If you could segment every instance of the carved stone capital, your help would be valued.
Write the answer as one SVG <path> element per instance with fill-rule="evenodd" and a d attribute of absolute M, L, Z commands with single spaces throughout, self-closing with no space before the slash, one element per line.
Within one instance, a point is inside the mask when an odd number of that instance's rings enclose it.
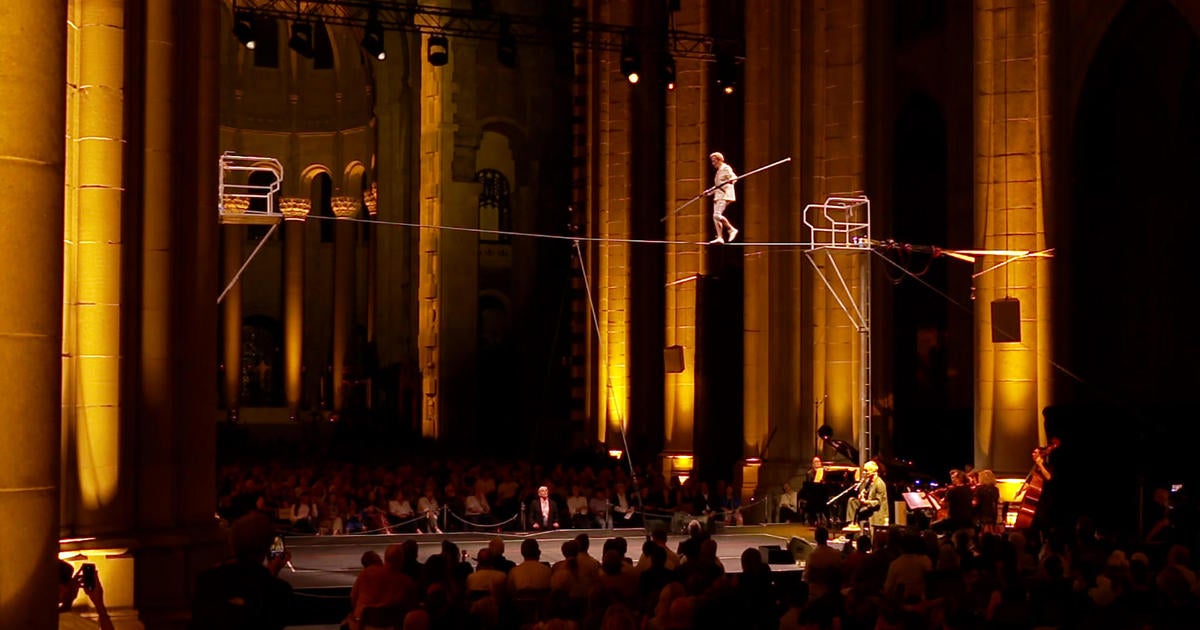
<path fill-rule="evenodd" d="M 304 221 L 311 211 L 311 200 L 303 197 L 284 197 L 280 199 L 279 205 L 280 211 L 286 220 L 297 220 Z"/>
<path fill-rule="evenodd" d="M 372 182 L 367 190 L 363 194 L 363 201 L 367 208 L 369 215 L 373 217 L 377 215 L 378 209 L 378 190 L 376 182 Z"/>
<path fill-rule="evenodd" d="M 351 219 L 357 217 L 361 206 L 359 200 L 353 197 L 341 196 L 335 196 L 331 199 L 332 211 L 337 218 Z"/>

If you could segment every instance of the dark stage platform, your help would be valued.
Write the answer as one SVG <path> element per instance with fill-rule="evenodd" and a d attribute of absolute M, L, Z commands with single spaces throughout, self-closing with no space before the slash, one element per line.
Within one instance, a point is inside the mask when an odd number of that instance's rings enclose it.
<path fill-rule="evenodd" d="M 585 531 L 590 537 L 590 555 L 598 558 L 606 540 L 620 535 L 628 540 L 629 556 L 636 561 L 646 534 L 644 529 L 603 529 L 581 530 L 565 529 L 547 532 L 531 533 L 458 532 L 439 534 L 317 536 L 289 537 L 287 543 L 295 570 L 284 569 L 280 576 L 292 584 L 295 589 L 309 591 L 316 589 L 348 589 L 361 569 L 360 558 L 365 551 L 374 550 L 382 556 L 387 546 L 414 538 L 419 544 L 420 561 L 424 562 L 429 556 L 440 552 L 442 540 L 451 539 L 472 558 L 494 536 L 500 536 L 506 543 L 505 556 L 517 563 L 521 561 L 520 546 L 522 541 L 531 537 L 539 541 L 542 561 L 552 564 L 562 559 L 561 544 Z M 787 551 L 794 537 L 812 545 L 812 527 L 788 524 L 724 527 L 712 537 L 718 542 L 718 554 L 728 573 L 740 572 L 740 556 L 749 547 L 771 547 Z M 773 570 L 798 570 L 801 566 L 793 562 L 772 564 Z M 669 547 L 675 549 L 685 536 L 674 534 L 668 540 Z"/>
<path fill-rule="evenodd" d="M 643 529 L 603 529 L 581 530 L 566 529 L 539 533 L 458 532 L 439 534 L 364 535 L 332 536 L 296 536 L 287 538 L 287 546 L 292 555 L 293 571 L 286 568 L 279 575 L 294 586 L 295 594 L 291 628 L 295 630 L 334 630 L 349 608 L 349 591 L 361 567 L 361 555 L 371 549 L 382 555 L 389 545 L 412 539 L 418 541 L 420 561 L 440 552 L 442 539 L 453 540 L 471 559 L 496 535 L 505 540 L 505 557 L 520 563 L 520 544 L 527 538 L 537 538 L 542 552 L 541 561 L 552 564 L 562 559 L 561 544 L 585 531 L 591 539 L 589 553 L 598 558 L 606 540 L 618 536 L 626 538 L 629 544 L 628 555 L 636 561 L 647 532 Z M 718 542 L 718 556 L 728 573 L 741 573 L 740 556 L 746 548 L 765 547 L 764 559 L 770 562 L 772 570 L 799 579 L 803 564 L 797 561 L 797 552 L 802 559 L 813 545 L 813 528 L 801 525 L 777 524 L 722 528 L 712 537 Z M 670 548 L 675 549 L 685 536 L 673 533 L 667 541 Z"/>

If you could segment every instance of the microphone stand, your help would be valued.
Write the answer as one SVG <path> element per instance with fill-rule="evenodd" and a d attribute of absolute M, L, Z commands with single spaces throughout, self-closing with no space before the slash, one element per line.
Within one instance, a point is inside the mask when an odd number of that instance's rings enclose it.
<path fill-rule="evenodd" d="M 827 506 L 831 505 L 852 491 L 856 491 L 860 490 L 865 480 L 861 480 L 858 482 L 854 483 L 832 498 L 827 501 Z"/>

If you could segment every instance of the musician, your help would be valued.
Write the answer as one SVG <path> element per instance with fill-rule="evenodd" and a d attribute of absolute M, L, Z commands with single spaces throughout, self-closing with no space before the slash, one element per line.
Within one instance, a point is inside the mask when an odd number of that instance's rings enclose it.
<path fill-rule="evenodd" d="M 817 483 L 822 483 L 825 481 L 824 476 L 825 471 L 822 459 L 819 457 L 813 457 L 810 468 L 806 474 L 806 482 Z"/>
<path fill-rule="evenodd" d="M 976 523 L 982 533 L 1003 533 L 1003 524 L 1000 518 L 1000 497 L 996 477 L 993 471 L 988 468 L 979 473 L 979 483 L 975 488 L 975 509 Z"/>
<path fill-rule="evenodd" d="M 866 519 L 871 527 L 886 527 L 889 523 L 889 510 L 887 490 L 886 484 L 878 474 L 878 464 L 874 461 L 868 461 L 861 469 L 862 476 L 857 495 L 850 498 L 847 503 L 846 514 L 846 521 L 856 523 Z"/>
<path fill-rule="evenodd" d="M 811 524 L 825 521 L 828 517 L 827 507 L 826 503 L 829 497 L 829 490 L 826 484 L 826 469 L 821 458 L 817 456 L 812 459 L 811 466 L 806 474 L 804 483 L 799 494 L 800 504 L 804 513 L 804 521 Z"/>
<path fill-rule="evenodd" d="M 1034 526 L 1040 530 L 1045 531 L 1064 524 L 1057 520 L 1064 518 L 1056 503 L 1056 483 L 1054 479 L 1054 466 L 1051 461 L 1051 454 L 1059 445 L 1057 438 L 1053 438 L 1046 447 L 1036 448 L 1032 451 L 1033 473 L 1042 477 L 1040 493 L 1036 506 Z M 1031 492 L 1026 488 L 1026 493 Z"/>
<path fill-rule="evenodd" d="M 967 475 L 961 470 L 956 469 L 950 471 L 951 485 L 946 492 L 943 501 L 947 509 L 947 516 L 934 523 L 932 527 L 936 532 L 952 532 L 967 528 L 974 528 L 974 492 L 967 482 Z"/>

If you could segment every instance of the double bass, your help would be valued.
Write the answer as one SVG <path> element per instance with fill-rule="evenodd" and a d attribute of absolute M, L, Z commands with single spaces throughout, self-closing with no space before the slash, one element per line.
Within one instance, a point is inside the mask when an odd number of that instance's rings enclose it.
<path fill-rule="evenodd" d="M 1039 502 L 1047 479 L 1041 472 L 1042 467 L 1035 464 L 1018 493 L 1021 497 L 1014 525 L 1016 529 L 1027 529 L 1033 525 Z M 1043 459 L 1060 446 L 1059 438 L 1053 438 L 1046 446 L 1034 449 L 1034 455 L 1037 460 Z"/>

